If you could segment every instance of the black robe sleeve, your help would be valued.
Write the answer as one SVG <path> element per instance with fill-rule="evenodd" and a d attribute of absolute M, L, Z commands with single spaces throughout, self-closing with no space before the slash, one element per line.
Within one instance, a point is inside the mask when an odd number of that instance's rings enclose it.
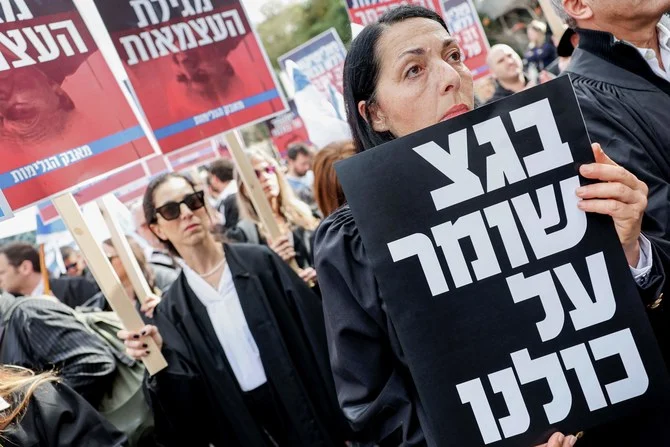
<path fill-rule="evenodd" d="M 181 336 L 172 322 L 159 306 L 154 315 L 154 324 L 158 327 L 164 342 L 162 352 L 168 364 L 166 368 L 145 381 L 148 398 L 154 413 L 156 439 L 159 446 L 164 447 L 209 447 L 211 431 L 220 415 L 212 415 L 207 411 L 210 407 L 202 377 L 198 373 L 189 360 L 192 356 L 188 353 L 188 348 L 184 343 Z"/>
<path fill-rule="evenodd" d="M 4 435 L 6 439 L 2 440 L 3 445 L 14 447 L 108 447 L 127 446 L 126 436 L 114 427 L 81 397 L 66 385 L 58 383 L 51 384 L 47 383 L 39 386 L 31 398 L 26 413 L 17 425 L 11 426 Z"/>
<path fill-rule="evenodd" d="M 418 446 L 425 445 L 425 438 L 418 421 L 419 403 L 410 389 L 413 385 L 407 374 L 401 370 L 397 350 L 393 345 L 391 331 L 382 303 L 376 280 L 349 208 L 345 207 L 337 211 L 323 222 L 315 235 L 316 267 L 322 292 L 324 313 L 331 361 L 339 403 L 351 426 L 367 440 L 386 445 Z"/>
<path fill-rule="evenodd" d="M 642 231 L 652 244 L 653 256 L 653 268 L 645 282 L 638 288 L 645 304 L 649 307 L 663 293 L 668 296 L 670 288 L 665 278 L 670 269 L 670 185 L 667 181 L 668 173 L 662 170 L 664 153 L 667 149 L 667 141 L 659 141 L 648 129 L 641 116 L 635 109 L 636 99 L 624 95 L 630 95 L 611 86 L 578 76 L 572 76 L 573 83 L 591 141 L 599 143 L 610 158 L 634 174 L 649 186 L 648 205 L 642 222 Z"/>

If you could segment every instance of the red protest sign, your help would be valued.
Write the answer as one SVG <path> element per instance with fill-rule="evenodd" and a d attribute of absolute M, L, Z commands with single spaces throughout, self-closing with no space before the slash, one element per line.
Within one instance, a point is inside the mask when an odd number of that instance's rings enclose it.
<path fill-rule="evenodd" d="M 160 155 L 148 158 L 142 162 L 145 166 L 145 170 L 148 174 L 127 184 L 115 191 L 115 196 L 123 203 L 127 205 L 128 204 L 142 198 L 149 182 L 156 176 L 170 171 L 170 167 L 164 156 Z"/>
<path fill-rule="evenodd" d="M 463 52 L 464 63 L 471 71 L 475 80 L 480 78 L 489 74 L 489 68 L 487 62 L 489 43 L 484 31 L 475 6 L 471 0 L 442 0 L 444 12 L 445 21 L 451 34 L 457 39 Z"/>
<path fill-rule="evenodd" d="M 36 0 L 13 0 L 1 3 L 0 38 L 0 152 L 3 156 L 0 172 L 0 187 L 12 209 L 19 209 L 146 156 L 154 153 L 121 90 L 71 0 L 40 1 Z"/>
<path fill-rule="evenodd" d="M 130 0 L 95 0 L 104 22 L 121 57 L 135 92 L 163 152 L 168 153 L 193 143 L 246 124 L 261 121 L 284 110 L 285 105 L 267 58 L 239 0 L 172 0 L 168 1 Z"/>
<path fill-rule="evenodd" d="M 267 121 L 266 124 L 270 133 L 272 141 L 283 158 L 290 144 L 309 141 L 309 135 L 302 119 L 298 114 L 294 103 L 291 99 L 289 102 L 289 111 L 282 114 Z"/>
<path fill-rule="evenodd" d="M 116 192 L 125 196 L 133 193 L 133 200 L 142 196 L 147 185 L 151 178 L 163 172 L 167 172 L 169 169 L 162 155 L 156 155 L 133 165 L 118 171 L 97 181 L 76 189 L 71 192 L 79 205 L 90 203 L 107 194 Z M 50 200 L 38 206 L 38 211 L 43 222 L 48 224 L 59 218 L 58 212 Z"/>
<path fill-rule="evenodd" d="M 169 154 L 166 158 L 174 171 L 184 171 L 194 167 L 198 167 L 210 162 L 220 156 L 218 152 L 213 146 L 211 141 L 206 141 L 178 151 Z"/>
<path fill-rule="evenodd" d="M 430 9 L 441 15 L 442 11 L 439 0 L 346 0 L 347 8 L 350 20 L 354 23 L 365 26 L 369 24 L 377 22 L 383 13 L 390 8 L 408 4 L 420 6 Z"/>

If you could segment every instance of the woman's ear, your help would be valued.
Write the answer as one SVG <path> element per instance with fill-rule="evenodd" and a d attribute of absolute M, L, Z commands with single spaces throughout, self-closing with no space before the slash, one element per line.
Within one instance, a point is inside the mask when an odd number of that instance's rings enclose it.
<path fill-rule="evenodd" d="M 360 101 L 358 104 L 358 111 L 365 121 L 369 123 L 376 132 L 384 132 L 391 131 L 387 123 L 387 119 L 385 115 L 376 103 L 371 104 L 368 106 L 366 105 L 366 101 Z M 368 111 L 369 113 L 369 120 L 368 117 Z"/>
<path fill-rule="evenodd" d="M 590 6 L 589 2 L 582 0 L 563 0 L 563 6 L 566 12 L 575 20 L 588 20 L 593 18 L 593 11 Z"/>

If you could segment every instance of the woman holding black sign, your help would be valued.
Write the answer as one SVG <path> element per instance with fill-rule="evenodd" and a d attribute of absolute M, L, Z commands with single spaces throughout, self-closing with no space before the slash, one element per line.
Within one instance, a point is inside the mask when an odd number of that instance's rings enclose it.
<path fill-rule="evenodd" d="M 381 446 L 424 446 L 432 436 L 424 431 L 425 413 L 391 319 L 388 315 L 358 229 L 348 206 L 344 206 L 325 220 L 316 233 L 316 266 L 322 290 L 331 359 L 340 405 L 353 428 Z M 404 6 L 389 11 L 375 24 L 367 26 L 352 43 L 344 68 L 344 91 L 349 123 L 357 150 L 363 151 L 470 111 L 474 104 L 472 75 L 464 64 L 460 48 L 440 16 L 422 7 Z M 612 216 L 629 264 L 654 277 L 664 276 L 657 266 L 649 273 L 650 245 L 640 234 L 641 219 L 646 205 L 647 186 L 630 173 L 614 164 L 595 143 L 593 147 L 596 163 L 582 166 L 579 173 L 584 177 L 602 182 L 579 188 L 576 193 L 583 200 L 578 203 L 581 210 Z M 544 446 L 553 447 L 575 445 L 576 437 L 555 433 Z M 630 267 L 637 280 L 640 271 Z M 600 443 L 588 445 L 621 445 Z"/>

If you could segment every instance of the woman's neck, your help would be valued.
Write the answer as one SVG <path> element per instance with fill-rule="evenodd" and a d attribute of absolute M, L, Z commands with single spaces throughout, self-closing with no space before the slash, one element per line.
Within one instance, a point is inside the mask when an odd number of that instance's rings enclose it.
<path fill-rule="evenodd" d="M 179 249 L 179 253 L 189 267 L 197 273 L 202 274 L 209 272 L 219 264 L 224 259 L 224 253 L 222 245 L 218 244 L 211 238 L 207 238 L 203 243 L 198 245 Z"/>

